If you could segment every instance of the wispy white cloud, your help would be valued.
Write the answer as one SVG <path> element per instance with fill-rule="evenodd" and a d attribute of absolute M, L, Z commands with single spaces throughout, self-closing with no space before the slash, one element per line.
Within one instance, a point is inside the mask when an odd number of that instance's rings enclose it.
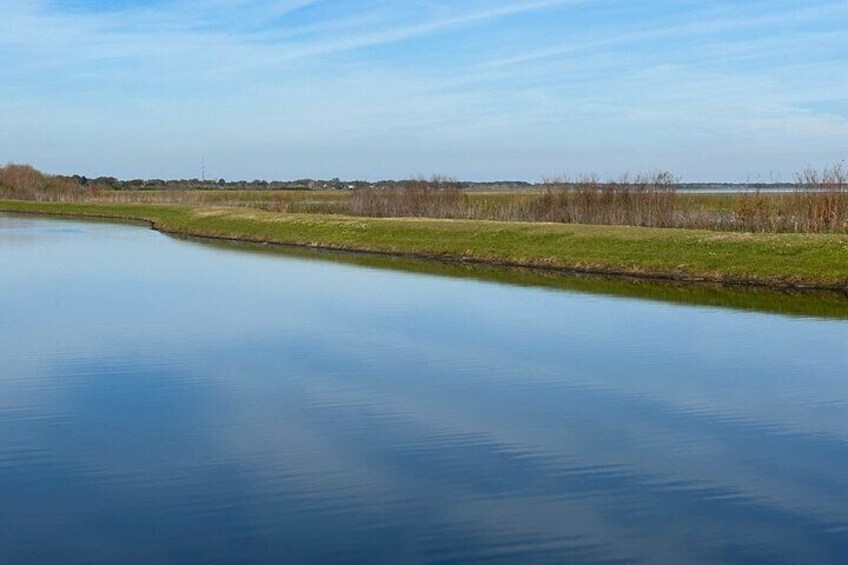
<path fill-rule="evenodd" d="M 337 0 L 196 0 L 104 10 L 66 10 L 43 0 L 24 3 L 0 0 L 0 106 L 5 114 L 0 139 L 0 159 L 43 160 L 47 169 L 84 170 L 93 162 L 103 171 L 134 176 L 177 176 L 194 154 L 221 152 L 222 176 L 400 176 L 437 171 L 457 175 L 527 177 L 578 169 L 599 171 L 667 167 L 689 177 L 734 176 L 768 162 L 794 166 L 785 156 L 797 148 L 797 163 L 836 158 L 848 142 L 847 117 L 832 102 L 848 97 L 848 49 L 841 40 L 848 31 L 848 7 L 842 2 L 759 2 L 755 9 L 735 3 L 653 4 L 637 9 L 622 0 L 487 1 L 398 3 L 381 0 L 348 3 Z M 700 156 L 733 148 L 739 154 L 718 164 Z M 278 164 L 282 161 L 299 163 L 296 171 Z M 617 155 L 611 165 L 604 150 Z"/>
<path fill-rule="evenodd" d="M 450 15 L 446 17 L 408 24 L 402 24 L 368 33 L 328 41 L 318 42 L 287 51 L 265 59 L 261 63 L 278 62 L 342 52 L 403 41 L 489 20 L 559 6 L 577 3 L 577 0 L 541 0 L 543 1 L 517 3 L 480 11 Z"/>
<path fill-rule="evenodd" d="M 666 24 L 648 29 L 599 29 L 562 43 L 500 59 L 487 61 L 485 65 L 494 67 L 523 64 L 534 61 L 573 53 L 600 49 L 637 43 L 649 43 L 676 38 L 686 38 L 690 40 L 696 37 L 706 37 L 726 32 L 770 29 L 774 26 L 789 23 L 797 24 L 804 21 L 817 20 L 823 17 L 848 17 L 848 5 L 840 3 L 825 8 L 814 6 L 785 13 L 737 16 L 736 17 L 704 18 L 713 12 L 689 14 L 684 21 L 662 22 Z M 768 38 L 772 43 L 794 41 L 796 36 L 779 34 Z M 830 35 L 843 34 L 844 30 Z M 600 35 L 603 39 L 592 39 Z"/>

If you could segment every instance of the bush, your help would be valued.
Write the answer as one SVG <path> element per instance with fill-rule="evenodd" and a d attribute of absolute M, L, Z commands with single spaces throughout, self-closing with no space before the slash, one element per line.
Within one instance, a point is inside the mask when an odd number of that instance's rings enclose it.
<path fill-rule="evenodd" d="M 10 164 L 0 168 L 0 197 L 4 198 L 24 200 L 53 201 L 65 201 L 78 199 L 86 193 L 82 186 L 69 180 L 45 175 L 29 165 Z"/>

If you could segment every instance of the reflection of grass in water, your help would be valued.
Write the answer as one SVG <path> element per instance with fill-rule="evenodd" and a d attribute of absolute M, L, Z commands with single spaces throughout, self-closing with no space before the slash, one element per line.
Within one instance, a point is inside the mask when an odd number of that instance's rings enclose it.
<path fill-rule="evenodd" d="M 487 282 L 520 286 L 535 287 L 697 306 L 717 307 L 792 316 L 843 319 L 848 319 L 848 293 L 811 290 L 785 291 L 751 287 L 731 287 L 708 283 L 680 283 L 588 275 L 568 274 L 523 268 L 451 263 L 431 260 L 318 250 L 240 242 L 224 242 L 193 238 L 185 238 L 197 243 L 222 249 L 333 262 L 369 268 L 395 270 L 425 275 L 470 279 Z"/>

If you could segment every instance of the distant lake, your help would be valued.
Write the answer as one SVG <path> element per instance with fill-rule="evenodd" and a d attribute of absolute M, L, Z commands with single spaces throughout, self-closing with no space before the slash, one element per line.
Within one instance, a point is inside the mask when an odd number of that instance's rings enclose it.
<path fill-rule="evenodd" d="M 706 194 L 721 194 L 758 193 L 793 193 L 799 189 L 794 185 L 780 185 L 748 186 L 740 184 L 726 185 L 717 184 L 715 185 L 695 185 L 684 185 L 677 188 L 677 192 L 683 193 Z"/>
<path fill-rule="evenodd" d="M 0 215 L 0 563 L 649 563 L 848 563 L 848 322 L 837 297 L 820 317 L 791 297 L 777 311 L 728 308 L 704 295 L 697 303 L 593 292 L 588 282 L 580 290 L 438 274 L 310 257 L 263 254 L 178 240 L 138 226 Z"/>

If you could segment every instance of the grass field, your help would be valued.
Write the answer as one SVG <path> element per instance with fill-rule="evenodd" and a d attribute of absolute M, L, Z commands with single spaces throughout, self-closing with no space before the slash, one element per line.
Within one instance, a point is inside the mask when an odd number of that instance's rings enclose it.
<path fill-rule="evenodd" d="M 765 234 L 612 226 L 458 220 L 371 218 L 321 214 L 285 213 L 210 204 L 189 206 L 152 204 L 55 203 L 0 200 L 0 211 L 57 214 L 143 220 L 152 223 L 158 230 L 175 234 L 354 251 L 360 251 L 502 265 L 525 266 L 622 275 L 787 287 L 848 288 L 848 236 L 839 234 Z"/>
<path fill-rule="evenodd" d="M 92 201 L 104 203 L 209 204 L 246 207 L 276 211 L 283 210 L 296 213 L 323 213 L 342 214 L 347 212 L 347 202 L 352 193 L 338 190 L 306 191 L 274 190 L 260 191 L 247 191 L 197 190 L 185 191 L 163 190 L 124 190 L 103 192 Z M 467 197 L 473 208 L 483 215 L 494 219 L 502 209 L 511 207 L 518 200 L 537 196 L 539 192 L 527 191 L 507 192 L 466 192 Z M 738 204 L 738 194 L 713 194 L 679 193 L 678 197 L 680 209 L 730 213 L 735 211 Z M 777 201 L 782 196 L 778 194 L 761 194 L 765 201 Z"/>
<path fill-rule="evenodd" d="M 495 192 L 467 191 L 462 182 L 438 177 L 395 182 L 389 186 L 363 186 L 355 190 L 336 191 L 235 189 L 202 190 L 187 181 L 168 181 L 174 186 L 161 190 L 139 190 L 116 187 L 114 178 L 106 184 L 76 178 L 47 175 L 28 165 L 10 164 L 0 168 L 0 199 L 46 202 L 117 204 L 167 204 L 248 208 L 278 213 L 343 215 L 370 218 L 418 218 L 599 225 L 711 230 L 722 232 L 826 234 L 848 234 L 848 170 L 841 164 L 821 170 L 809 169 L 799 174 L 790 191 L 771 194 L 745 190 L 726 194 L 682 193 L 676 178 L 665 172 L 601 182 L 594 177 L 582 177 L 575 181 L 551 180 L 530 190 Z"/>

